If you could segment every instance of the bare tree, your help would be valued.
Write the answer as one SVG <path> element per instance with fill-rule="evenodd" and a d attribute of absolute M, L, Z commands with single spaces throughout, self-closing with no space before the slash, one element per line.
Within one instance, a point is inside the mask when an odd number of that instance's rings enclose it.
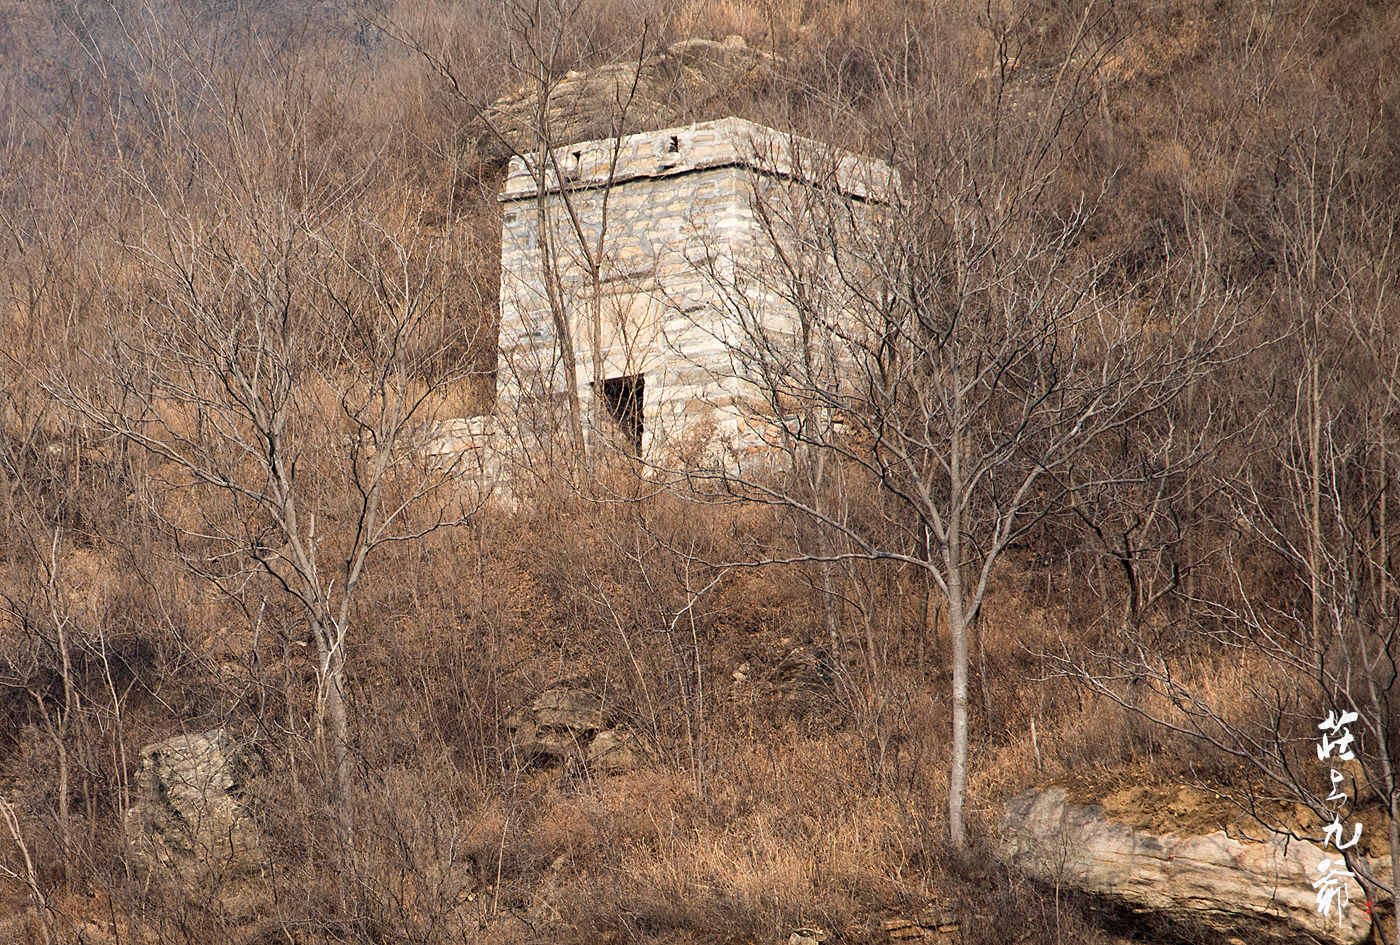
<path fill-rule="evenodd" d="M 155 104 L 153 121 L 168 160 L 155 165 L 142 153 L 119 165 L 119 182 L 137 225 L 120 231 L 121 278 L 132 291 L 111 294 L 110 338 L 81 370 L 55 370 L 47 389 L 92 432 L 145 450 L 157 464 L 151 506 L 172 531 L 186 565 L 232 596 L 257 591 L 259 574 L 296 604 L 317 657 L 317 717 L 324 721 L 334 780 L 343 802 L 351 791 L 353 741 L 346 672 L 356 635 L 356 594 L 380 548 L 467 521 L 477 502 L 476 485 L 461 476 L 471 455 L 438 449 L 439 418 L 457 415 L 451 402 L 473 373 L 472 326 L 458 320 L 469 307 L 453 295 L 460 248 L 450 224 L 430 224 L 424 197 L 404 191 L 380 205 L 365 184 L 380 171 L 373 156 L 357 163 L 345 131 L 326 121 L 329 89 L 307 81 L 294 62 L 270 60 L 265 69 L 285 80 L 266 98 L 214 64 L 197 44 L 172 40 L 153 51 L 145 92 Z M 201 104 L 196 114 L 181 121 L 179 105 L 193 97 Z M 342 805 L 341 822 L 349 836 L 349 808 Z"/>
<path fill-rule="evenodd" d="M 1184 251 L 1163 245 L 1164 263 L 1157 277 L 1124 281 L 1111 256 L 1099 257 L 1089 237 L 1111 179 L 1074 181 L 1071 163 L 1099 66 L 1114 37 L 1113 24 L 1089 9 L 1052 70 L 1012 81 L 1013 63 L 1004 62 L 985 81 L 1001 83 L 989 106 L 966 98 L 937 68 L 938 49 L 919 49 L 879 74 L 874 84 L 888 101 L 887 121 L 869 140 L 891 140 L 898 181 L 882 188 L 877 164 L 805 144 L 806 184 L 759 178 L 752 205 L 762 239 L 706 265 L 722 305 L 730 352 L 752 398 L 743 406 L 787 448 L 795 475 L 759 476 L 721 465 L 693 475 L 717 488 L 716 496 L 785 506 L 819 522 L 831 542 L 827 548 L 796 548 L 767 560 L 871 558 L 912 566 L 928 575 L 946 604 L 951 646 L 952 704 L 949 834 L 956 850 L 966 848 L 969 640 L 999 562 L 1052 509 L 1061 508 L 1078 491 L 1126 473 L 1103 465 L 1093 478 L 1075 474 L 1077 464 L 1109 439 L 1170 408 L 1185 389 L 1221 363 L 1238 322 L 1238 300 L 1215 286 L 1201 242 Z M 872 495 L 865 509 L 818 499 L 817 492 Z M 925 24 L 914 35 L 946 34 Z"/>
<path fill-rule="evenodd" d="M 481 99 L 482 85 L 469 77 L 479 58 L 465 55 L 460 42 L 444 41 L 425 28 L 381 21 L 380 28 L 417 54 L 438 74 L 452 99 L 465 107 L 471 118 L 510 158 L 510 175 L 521 174 L 531 182 L 531 193 L 518 212 L 532 215 L 528 271 L 502 273 L 502 301 L 514 310 L 545 312 L 552 341 L 548 351 L 514 349 L 497 384 L 502 391 L 513 388 L 521 413 L 540 411 L 532 425 L 548 431 L 564 425 L 575 454 L 583 455 L 586 424 L 600 429 L 609 416 L 605 402 L 602 353 L 607 317 L 604 282 L 616 276 L 610 241 L 613 184 L 623 143 L 652 44 L 649 22 L 642 21 L 640 35 L 628 40 L 624 58 L 596 68 L 596 78 L 583 78 L 573 70 L 587 68 L 598 24 L 586 22 L 587 5 L 578 0 L 511 0 L 499 6 L 501 66 L 513 86 L 497 101 Z M 608 143 L 585 154 L 570 147 L 584 126 Z M 542 403 L 523 404 L 540 384 L 547 395 Z M 580 353 L 592 366 L 591 378 L 579 378 Z M 558 393 L 566 408 L 561 421 L 550 398 Z M 583 86 L 561 102 L 564 81 Z M 584 106 L 592 121 L 585 126 L 571 112 Z M 592 396 L 586 412 L 581 393 L 587 386 Z"/>
<path fill-rule="evenodd" d="M 1214 673 L 1229 672 L 1231 684 L 1222 686 L 1174 662 L 1143 632 L 1127 632 L 1116 650 L 1065 663 L 1068 671 L 1091 688 L 1166 727 L 1206 742 L 1249 769 L 1254 779 L 1236 800 L 1269 828 L 1322 843 L 1322 830 L 1301 831 L 1257 799 L 1261 794 L 1304 806 L 1324 824 L 1338 817 L 1337 788 L 1327 777 L 1332 767 L 1344 770 L 1348 803 L 1379 802 L 1388 834 L 1390 881 L 1351 845 L 1340 851 L 1367 891 L 1395 900 L 1400 854 L 1400 626 L 1393 515 L 1395 470 L 1400 467 L 1393 431 L 1400 412 L 1400 370 L 1394 266 L 1400 220 L 1393 190 L 1377 186 L 1363 163 L 1369 140 L 1324 101 L 1316 105 L 1307 131 L 1292 138 L 1277 155 L 1270 225 L 1277 239 L 1278 265 L 1270 301 L 1284 317 L 1285 336 L 1270 348 L 1270 365 L 1256 367 L 1283 394 L 1261 426 L 1261 461 L 1219 484 L 1238 536 L 1222 562 L 1230 580 L 1192 618 L 1193 653 Z M 1354 763 L 1318 763 L 1319 722 L 1354 712 L 1358 734 Z M 1153 703 L 1128 695 L 1133 687 L 1158 694 Z"/>

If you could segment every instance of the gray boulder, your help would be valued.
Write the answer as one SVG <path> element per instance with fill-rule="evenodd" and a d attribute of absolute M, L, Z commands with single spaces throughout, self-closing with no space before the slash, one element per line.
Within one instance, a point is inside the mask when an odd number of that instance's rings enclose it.
<path fill-rule="evenodd" d="M 582 756 L 594 734 L 602 728 L 603 702 L 601 697 L 589 689 L 563 684 L 546 689 L 526 707 L 511 714 L 507 720 L 517 752 L 526 759 L 559 762 Z"/>
<path fill-rule="evenodd" d="M 191 883 L 260 872 L 262 857 L 258 828 L 242 798 L 243 789 L 260 768 L 260 756 L 235 744 L 222 728 L 194 734 L 177 736 L 143 748 L 136 783 L 136 798 L 126 818 L 134 854 L 148 866 L 164 866 Z"/>
<path fill-rule="evenodd" d="M 541 728 L 580 733 L 597 731 L 602 726 L 603 712 L 603 698 L 589 689 L 567 686 L 560 686 L 545 690 L 531 703 L 530 714 L 535 725 Z"/>
<path fill-rule="evenodd" d="M 1313 883 L 1328 852 L 1310 843 L 1277 835 L 1266 841 L 1237 838 L 1220 831 L 1198 836 L 1148 833 L 1106 818 L 1101 807 L 1069 803 L 1062 787 L 1025 792 L 1005 805 L 1000 824 L 1006 860 L 1042 882 L 1073 887 L 1134 913 L 1148 914 L 1217 933 L 1220 938 L 1240 937 L 1252 941 L 1303 942 L 1355 945 L 1368 937 L 1371 921 L 1363 907 L 1365 896 L 1354 879 L 1349 883 L 1350 906 L 1327 917 L 1319 913 Z"/>
<path fill-rule="evenodd" d="M 589 744 L 587 755 L 589 770 L 596 774 L 609 774 L 629 770 L 638 766 L 644 758 L 644 752 L 639 740 L 632 732 L 622 728 L 614 728 L 598 733 Z"/>
<path fill-rule="evenodd" d="M 594 774 L 609 774 L 633 768 L 642 761 L 643 751 L 639 741 L 633 733 L 622 727 L 604 728 L 604 700 L 598 693 L 584 685 L 560 683 L 544 691 L 527 706 L 511 714 L 507 719 L 515 749 L 524 760 L 571 765 L 582 762 Z"/>

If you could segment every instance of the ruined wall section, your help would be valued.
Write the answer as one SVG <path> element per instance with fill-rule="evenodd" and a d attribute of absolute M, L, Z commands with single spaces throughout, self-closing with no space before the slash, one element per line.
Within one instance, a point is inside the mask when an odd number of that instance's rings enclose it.
<path fill-rule="evenodd" d="M 644 376 L 644 452 L 691 435 L 732 432 L 736 420 L 725 411 L 738 393 L 729 351 L 724 304 L 716 298 L 715 283 L 730 280 L 736 239 L 750 230 L 751 163 L 739 146 L 748 132 L 730 120 L 628 137 L 622 143 L 613 168 L 613 141 L 590 142 L 562 149 L 557 156 L 562 175 L 551 169 L 543 201 L 527 163 L 515 158 L 503 194 L 503 239 L 498 417 L 515 417 L 544 437 L 563 426 L 566 397 L 564 372 L 557 346 L 553 305 L 557 304 L 567 318 L 576 356 L 577 390 L 586 422 L 592 419 L 594 365 L 594 305 L 602 315 L 602 377 Z M 607 221 L 601 256 L 597 253 L 599 232 Z"/>
<path fill-rule="evenodd" d="M 864 202 L 890 183 L 885 165 L 858 159 L 736 118 L 568 146 L 546 161 L 543 192 L 529 160 L 514 158 L 503 193 L 502 278 L 498 418 L 543 439 L 567 426 L 567 391 L 556 339 L 554 304 L 568 322 L 576 359 L 578 395 L 588 435 L 608 437 L 610 423 L 594 409 L 595 312 L 602 314 L 600 359 L 603 378 L 644 377 L 644 453 L 658 458 L 667 450 L 688 454 L 699 439 L 744 453 L 760 449 L 774 438 L 763 380 L 755 372 L 765 345 L 800 346 L 800 332 L 781 278 L 781 251 L 772 237 L 795 240 L 790 251 L 802 253 L 800 204 L 812 180 Z M 789 226 L 768 227 L 760 217 L 764 192 L 781 194 L 795 215 Z M 606 220 L 606 237 L 598 254 L 599 233 Z"/>

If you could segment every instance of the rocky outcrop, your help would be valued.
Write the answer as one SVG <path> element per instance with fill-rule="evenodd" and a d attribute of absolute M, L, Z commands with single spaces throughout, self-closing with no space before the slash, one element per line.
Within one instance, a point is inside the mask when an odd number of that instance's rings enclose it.
<path fill-rule="evenodd" d="M 766 80 L 771 72 L 771 56 L 748 46 L 741 36 L 728 36 L 723 42 L 697 38 L 682 40 L 641 61 L 616 63 L 569 73 L 549 91 L 546 121 L 556 145 L 615 135 L 619 101 L 629 101 L 628 127 L 662 127 L 732 114 L 730 100 L 738 89 Z M 540 120 L 536 91 L 528 88 L 495 103 L 484 117 L 495 131 L 483 132 L 476 145 L 482 158 L 501 161 L 514 150 L 531 153 L 539 147 L 536 131 Z"/>
<path fill-rule="evenodd" d="M 938 945 L 963 941 L 965 928 L 970 924 L 967 920 L 974 917 L 966 915 L 966 904 L 950 899 L 932 899 L 919 912 L 911 916 L 894 918 L 884 921 L 883 926 L 886 941 L 890 943 L 934 943 Z M 980 916 L 975 917 L 984 926 L 990 922 L 991 916 Z"/>
<path fill-rule="evenodd" d="M 570 684 L 559 684 L 544 691 L 526 707 L 511 714 L 507 719 L 515 750 L 525 761 L 573 765 L 583 762 L 593 774 L 608 774 L 630 769 L 641 763 L 645 754 L 640 742 L 633 733 L 622 727 L 604 728 L 604 700 L 598 693 L 585 686 Z"/>
<path fill-rule="evenodd" d="M 200 733 L 179 736 L 142 748 L 135 801 L 128 815 L 128 828 L 135 854 L 149 866 L 164 865 L 186 880 L 195 882 L 259 872 L 262 861 L 258 829 L 242 797 L 246 785 L 261 767 L 259 755 L 236 744 L 221 728 Z"/>
<path fill-rule="evenodd" d="M 1173 923 L 1218 934 L 1220 938 L 1241 937 L 1251 941 L 1306 942 L 1353 945 L 1366 939 L 1371 927 L 1360 885 L 1350 882 L 1350 906 L 1327 917 L 1318 912 L 1313 882 L 1327 853 L 1313 844 L 1280 836 L 1264 841 L 1237 838 L 1220 831 L 1198 836 L 1148 833 L 1106 818 L 1101 807 L 1069 803 L 1062 787 L 1026 792 L 1006 804 L 1000 823 L 1006 859 L 1042 882 L 1076 888 L 1133 913 L 1152 914 Z"/>
<path fill-rule="evenodd" d="M 644 757 L 644 752 L 640 742 L 632 732 L 622 728 L 613 728 L 599 733 L 594 737 L 588 747 L 587 760 L 590 771 L 600 774 L 608 774 L 629 770 L 640 765 Z"/>
<path fill-rule="evenodd" d="M 757 670 L 749 663 L 745 663 L 732 672 L 729 693 L 731 699 L 751 702 L 765 708 L 766 713 L 779 720 L 810 721 L 824 717 L 834 705 L 836 694 L 835 667 L 828 653 L 820 647 L 806 645 L 789 648 L 780 662 L 770 671 Z"/>
<path fill-rule="evenodd" d="M 800 646 L 790 650 L 771 675 L 774 701 L 788 714 L 798 717 L 822 713 L 830 701 L 834 691 L 834 681 L 830 657 L 824 649 L 812 646 Z"/>

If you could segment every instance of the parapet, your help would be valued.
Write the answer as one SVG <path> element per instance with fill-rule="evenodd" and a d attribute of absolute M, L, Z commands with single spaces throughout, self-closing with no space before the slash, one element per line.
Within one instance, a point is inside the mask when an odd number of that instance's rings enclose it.
<path fill-rule="evenodd" d="M 697 124 L 573 144 L 556 148 L 545 175 L 545 193 L 617 186 L 632 180 L 666 178 L 726 167 L 747 168 L 764 175 L 833 187 L 849 197 L 885 203 L 894 195 L 898 181 L 896 172 L 884 161 L 860 156 L 795 135 L 789 135 L 743 119 L 731 117 Z M 534 167 L 538 155 L 516 156 L 510 160 L 507 180 L 499 198 L 504 204 L 534 197 L 540 193 Z"/>

